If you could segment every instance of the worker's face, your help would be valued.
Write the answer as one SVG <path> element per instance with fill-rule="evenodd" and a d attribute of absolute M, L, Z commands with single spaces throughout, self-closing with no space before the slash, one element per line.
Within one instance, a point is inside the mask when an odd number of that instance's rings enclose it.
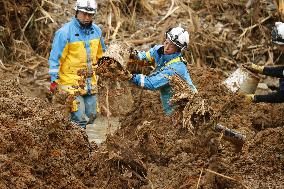
<path fill-rule="evenodd" d="M 94 16 L 94 14 L 90 14 L 85 12 L 79 11 L 78 11 L 76 16 L 77 18 L 80 22 L 82 26 L 88 26 L 92 23 Z"/>
<path fill-rule="evenodd" d="M 178 47 L 168 39 L 166 39 L 164 43 L 164 54 L 171 54 L 175 53 L 179 51 Z"/>

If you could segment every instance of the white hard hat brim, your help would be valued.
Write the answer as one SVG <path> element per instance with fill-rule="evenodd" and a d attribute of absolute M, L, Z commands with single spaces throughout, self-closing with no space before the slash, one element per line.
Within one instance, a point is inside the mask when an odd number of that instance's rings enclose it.
<path fill-rule="evenodd" d="M 77 9 L 77 11 L 85 12 L 86 13 L 91 14 L 95 14 L 96 12 L 96 10 L 88 11 L 85 9 Z"/>
<path fill-rule="evenodd" d="M 284 43 L 283 42 L 273 41 L 271 42 L 277 45 L 284 45 Z"/>

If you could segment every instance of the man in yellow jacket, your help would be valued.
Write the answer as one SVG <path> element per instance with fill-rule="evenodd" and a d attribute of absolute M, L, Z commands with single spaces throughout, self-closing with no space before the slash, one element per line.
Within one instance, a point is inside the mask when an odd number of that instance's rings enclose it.
<path fill-rule="evenodd" d="M 86 128 L 86 125 L 93 122 L 96 116 L 97 96 L 96 98 L 97 88 L 97 79 L 94 71 L 98 59 L 102 57 L 103 53 L 106 49 L 102 35 L 102 31 L 96 24 L 92 23 L 95 14 L 97 10 L 97 4 L 95 0 L 77 0 L 75 7 L 76 15 L 71 21 L 67 23 L 56 32 L 52 46 L 52 48 L 49 59 L 49 73 L 51 77 L 51 82 L 50 89 L 54 94 L 55 90 L 64 91 L 75 96 L 75 98 L 71 112 L 71 120 L 81 126 L 82 128 Z"/>

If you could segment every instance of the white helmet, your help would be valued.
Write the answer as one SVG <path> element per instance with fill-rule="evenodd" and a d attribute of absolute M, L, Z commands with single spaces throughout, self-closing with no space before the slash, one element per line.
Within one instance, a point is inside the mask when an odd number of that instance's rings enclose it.
<path fill-rule="evenodd" d="M 178 47 L 182 50 L 186 48 L 187 48 L 187 47 L 189 43 L 189 33 L 182 28 L 180 27 L 174 27 L 176 28 L 171 28 L 164 34 L 166 34 L 166 38 L 167 38 L 172 42 Z"/>
<path fill-rule="evenodd" d="M 273 27 L 271 34 L 273 44 L 274 43 L 280 45 L 284 45 L 284 23 L 280 22 L 275 22 L 275 27 Z"/>
<path fill-rule="evenodd" d="M 76 11 L 80 11 L 85 12 L 91 14 L 95 14 L 97 10 L 97 5 L 96 0 L 77 0 L 74 8 Z"/>

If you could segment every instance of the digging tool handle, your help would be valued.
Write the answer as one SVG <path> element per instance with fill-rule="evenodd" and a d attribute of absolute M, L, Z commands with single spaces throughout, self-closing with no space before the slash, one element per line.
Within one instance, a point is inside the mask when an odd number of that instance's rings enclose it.
<path fill-rule="evenodd" d="M 246 138 L 246 136 L 234 130 L 227 128 L 224 126 L 220 124 L 217 124 L 214 128 L 215 131 L 219 132 L 223 132 L 225 136 L 239 140 L 244 142 Z"/>

